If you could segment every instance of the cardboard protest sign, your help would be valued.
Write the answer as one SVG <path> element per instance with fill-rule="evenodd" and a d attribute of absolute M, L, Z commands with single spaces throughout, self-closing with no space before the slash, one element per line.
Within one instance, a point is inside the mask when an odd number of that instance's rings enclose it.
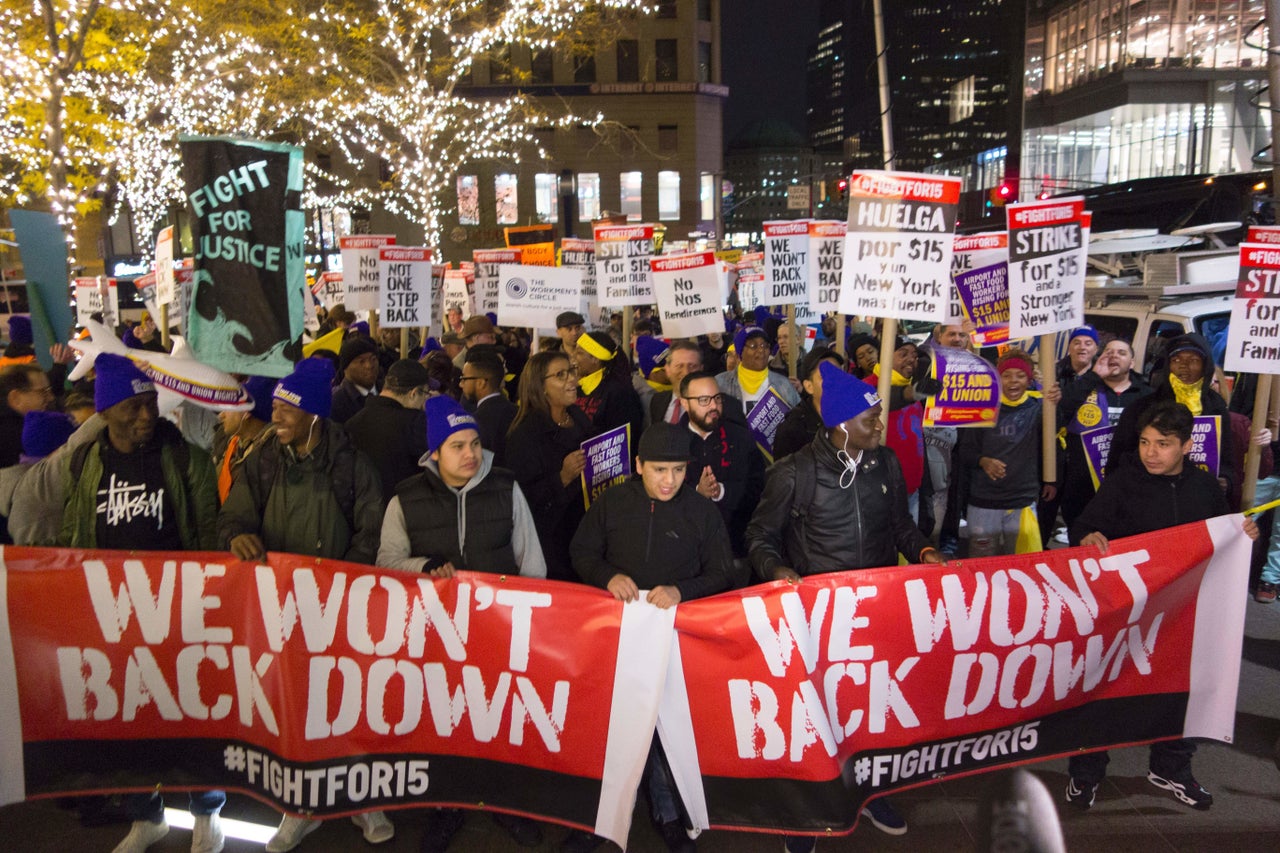
<path fill-rule="evenodd" d="M 475 296 L 478 313 L 498 313 L 500 283 L 499 269 L 502 264 L 521 264 L 522 249 L 494 249 L 492 250 L 473 250 L 473 258 L 475 269 Z"/>
<path fill-rule="evenodd" d="M 597 291 L 600 306 L 610 308 L 620 308 L 628 306 L 653 304 L 654 298 L 649 263 L 655 253 L 654 242 L 654 227 L 650 225 L 622 226 L 597 226 L 594 230 Z"/>
<path fill-rule="evenodd" d="M 1247 243 L 1239 245 L 1240 259 L 1238 283 L 1232 305 L 1224 366 L 1226 370 L 1264 374 L 1280 373 L 1280 246 L 1260 243 Z M 1249 231 L 1252 236 L 1264 236 L 1254 227 Z"/>
<path fill-rule="evenodd" d="M 1271 226 L 1249 225 L 1247 231 L 1245 240 L 1241 243 L 1260 244 L 1280 244 L 1280 226 Z"/>
<path fill-rule="evenodd" d="M 801 220 L 763 222 L 764 244 L 764 265 L 765 283 L 760 304 L 771 306 L 792 304 L 808 306 L 809 298 L 809 271 L 810 267 L 809 230 L 810 220 Z"/>
<path fill-rule="evenodd" d="M 838 310 L 843 264 L 843 254 L 847 229 L 847 223 L 836 221 L 814 221 L 809 224 L 809 249 L 810 253 L 809 276 L 809 304 L 814 311 L 821 313 Z"/>
<path fill-rule="evenodd" d="M 155 301 L 157 305 L 168 305 L 174 303 L 176 286 L 174 268 L 174 231 L 173 226 L 167 226 L 158 233 L 156 242 L 155 257 L 156 290 Z"/>
<path fill-rule="evenodd" d="M 581 478 L 584 502 L 587 509 L 607 489 L 630 478 L 632 474 L 632 459 L 630 425 L 625 424 L 580 443 L 585 457 L 585 465 Z"/>
<path fill-rule="evenodd" d="M 757 443 L 768 462 L 773 463 L 772 449 L 778 427 L 791 408 L 776 391 L 771 388 L 752 408 L 747 414 L 747 423 L 752 431 Z"/>
<path fill-rule="evenodd" d="M 344 302 L 343 273 L 339 271 L 324 271 L 317 276 L 311 288 L 313 295 L 320 299 L 321 303 L 328 309 Z"/>
<path fill-rule="evenodd" d="M 382 247 L 395 245 L 396 239 L 393 235 L 352 235 L 339 238 L 343 268 L 344 305 L 348 311 L 376 310 L 379 303 L 379 280 L 380 268 L 379 253 Z"/>
<path fill-rule="evenodd" d="M 1009 274 L 1010 336 L 1014 338 L 1033 337 L 1078 327 L 1085 322 L 1083 300 L 1085 271 L 1087 260 L 1087 239 L 1084 229 L 1084 201 L 1080 196 L 1010 205 L 1006 209 L 1009 237 Z"/>
<path fill-rule="evenodd" d="M 724 321 L 720 305 L 720 274 L 719 263 L 711 252 L 655 257 L 651 262 L 653 286 L 663 333 L 672 338 L 683 337 L 692 338 L 702 334 L 724 332 Z"/>
<path fill-rule="evenodd" d="M 94 313 L 101 314 L 102 324 L 109 328 L 115 328 L 119 323 L 117 280 L 101 276 L 95 277 L 78 277 L 74 279 L 77 316 L 76 321 L 80 326 L 85 326 L 87 320 L 91 320 Z"/>
<path fill-rule="evenodd" d="M 759 305 L 764 281 L 763 264 L 763 253 L 745 253 L 735 267 L 737 279 L 736 285 L 740 307 L 743 312 L 749 312 Z"/>
<path fill-rule="evenodd" d="M 188 342 L 199 360 L 232 373 L 283 377 L 300 355 L 305 291 L 305 218 L 299 203 L 303 186 L 303 155 L 300 147 L 228 138 L 182 137 L 180 143 L 185 191 L 190 207 L 194 265 L 193 294 L 186 332 Z"/>
<path fill-rule="evenodd" d="M 469 275 L 464 269 L 446 271 L 444 278 L 442 299 L 445 312 L 452 310 L 459 310 L 464 318 L 472 316 L 476 313 L 472 291 L 473 275 Z"/>
<path fill-rule="evenodd" d="M 1008 232 L 1001 231 L 959 236 L 955 237 L 952 270 L 956 295 L 961 305 L 961 318 L 967 317 L 974 325 L 971 338 L 975 346 L 981 347 L 1006 343 L 1009 339 L 1008 244 Z"/>
<path fill-rule="evenodd" d="M 959 178 L 899 172 L 855 171 L 849 184 L 849 207 L 839 310 L 844 313 L 940 323 L 946 319 L 950 295 L 952 246 L 961 183 Z"/>
<path fill-rule="evenodd" d="M 428 248 L 384 246 L 378 251 L 380 289 L 378 306 L 380 326 L 388 328 L 419 328 L 432 325 L 431 298 L 432 250 Z"/>
<path fill-rule="evenodd" d="M 586 321 L 586 329 L 591 330 L 604 330 L 609 328 L 611 310 L 600 305 L 598 290 L 594 240 L 565 237 L 561 243 L 561 266 L 580 270 L 582 274 L 581 283 L 580 312 Z"/>
<path fill-rule="evenodd" d="M 508 227 L 504 228 L 504 237 L 508 248 L 519 248 L 521 252 L 521 263 L 528 265 L 547 266 L 555 266 L 554 227 L 548 224 L 530 226 Z"/>
<path fill-rule="evenodd" d="M 931 377 L 941 382 L 942 388 L 937 394 L 927 397 L 924 406 L 923 425 L 927 427 L 940 426 L 973 426 L 986 427 L 995 425 L 1000 405 L 1000 383 L 994 367 L 979 356 L 964 350 L 933 345 L 929 348 L 933 359 L 929 369 Z"/>
<path fill-rule="evenodd" d="M 500 325 L 550 329 L 555 328 L 556 317 L 563 312 L 578 310 L 581 273 L 577 270 L 567 268 L 504 264 L 499 267 L 500 288 L 498 317 Z"/>

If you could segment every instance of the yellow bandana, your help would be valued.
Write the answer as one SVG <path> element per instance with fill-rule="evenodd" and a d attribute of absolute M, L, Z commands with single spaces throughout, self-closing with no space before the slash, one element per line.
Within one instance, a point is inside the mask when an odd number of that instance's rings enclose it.
<path fill-rule="evenodd" d="M 748 398 L 755 398 L 760 389 L 768 380 L 768 368 L 758 371 L 747 369 L 740 363 L 737 369 L 737 377 L 740 385 Z"/>
<path fill-rule="evenodd" d="M 911 384 L 910 380 L 895 370 L 891 370 L 891 387 L 903 387 Z M 873 370 L 874 374 L 878 379 L 880 375 L 880 366 L 878 363 Z"/>
<path fill-rule="evenodd" d="M 1008 399 L 1002 391 L 1000 398 L 1001 405 L 1006 405 L 1012 407 L 1018 407 L 1024 404 L 1029 400 L 1033 398 L 1042 398 L 1041 392 L 1028 390 L 1016 401 Z"/>
<path fill-rule="evenodd" d="M 577 346 L 602 362 L 607 362 L 613 359 L 615 353 L 610 351 L 590 337 L 590 335 L 582 335 L 578 341 Z"/>
<path fill-rule="evenodd" d="M 584 377 L 580 377 L 579 384 L 584 396 L 588 396 L 595 391 L 601 382 L 604 375 L 604 369 L 602 368 Z"/>
<path fill-rule="evenodd" d="M 1193 383 L 1184 383 L 1171 373 L 1168 378 L 1171 387 L 1174 392 L 1176 401 L 1190 410 L 1193 415 L 1198 416 L 1203 413 L 1203 403 L 1201 394 L 1203 378 Z"/>

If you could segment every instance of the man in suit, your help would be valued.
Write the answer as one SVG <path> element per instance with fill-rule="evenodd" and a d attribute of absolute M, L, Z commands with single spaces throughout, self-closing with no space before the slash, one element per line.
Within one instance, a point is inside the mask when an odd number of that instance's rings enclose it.
<path fill-rule="evenodd" d="M 506 434 L 517 412 L 517 407 L 502 394 L 505 371 L 504 363 L 494 346 L 481 345 L 470 348 L 462 368 L 461 386 L 464 399 L 472 409 L 476 420 L 482 447 L 494 452 L 495 464 L 502 466 L 505 462 L 505 448 Z"/>

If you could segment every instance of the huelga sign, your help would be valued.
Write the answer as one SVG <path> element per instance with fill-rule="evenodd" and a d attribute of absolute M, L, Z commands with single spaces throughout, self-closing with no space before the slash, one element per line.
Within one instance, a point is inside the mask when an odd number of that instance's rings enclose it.
<path fill-rule="evenodd" d="M 625 606 L 587 586 L 471 572 L 446 580 L 279 554 L 260 565 L 236 562 L 226 553 L 115 552 L 5 547 L 0 587 L 0 802 L 84 792 L 215 787 L 247 793 L 292 813 L 332 815 L 429 803 L 491 808 L 586 827 L 623 845 L 652 733 L 659 732 L 692 821 L 699 827 L 847 833 L 868 796 L 1086 749 L 1186 735 L 1231 741 L 1250 546 L 1236 515 L 1115 542 L 1106 555 L 1087 548 L 923 566 L 852 572 L 757 586 L 661 611 L 640 601 Z"/>

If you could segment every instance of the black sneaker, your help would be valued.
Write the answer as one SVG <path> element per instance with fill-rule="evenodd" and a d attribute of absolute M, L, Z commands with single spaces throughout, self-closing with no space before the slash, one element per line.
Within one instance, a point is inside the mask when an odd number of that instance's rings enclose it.
<path fill-rule="evenodd" d="M 1254 601 L 1265 604 L 1271 604 L 1277 599 L 1277 584 L 1265 581 L 1259 581 L 1255 590 Z"/>
<path fill-rule="evenodd" d="M 673 853 L 696 853 L 696 843 L 689 837 L 681 821 L 677 820 L 662 824 L 659 828 L 660 833 L 669 851 Z"/>
<path fill-rule="evenodd" d="M 1085 782 L 1071 776 L 1066 789 L 1066 801 L 1083 811 L 1089 810 L 1095 802 L 1097 784 Z"/>
<path fill-rule="evenodd" d="M 1166 778 L 1158 775 L 1154 772 L 1149 772 L 1147 778 L 1149 782 L 1159 788 L 1170 791 L 1178 800 L 1198 810 L 1209 810 L 1213 802 L 1213 796 L 1195 780 L 1189 769 L 1175 778 Z"/>
<path fill-rule="evenodd" d="M 881 797 L 867 802 L 861 810 L 861 815 L 869 820 L 878 830 L 893 836 L 901 836 L 907 832 L 907 823 L 886 798 Z"/>
<path fill-rule="evenodd" d="M 512 840 L 522 847 L 535 847 L 542 843 L 543 836 L 539 822 L 520 816 L 497 812 L 493 812 L 492 817 L 493 821 L 505 830 Z"/>
<path fill-rule="evenodd" d="M 559 853 L 590 853 L 603 843 L 603 839 L 590 832 L 577 829 L 571 829 L 559 846 Z"/>
<path fill-rule="evenodd" d="M 448 848 L 452 839 L 463 825 L 465 816 L 461 809 L 439 808 L 431 811 L 427 818 L 420 844 L 420 853 L 444 853 Z"/>

